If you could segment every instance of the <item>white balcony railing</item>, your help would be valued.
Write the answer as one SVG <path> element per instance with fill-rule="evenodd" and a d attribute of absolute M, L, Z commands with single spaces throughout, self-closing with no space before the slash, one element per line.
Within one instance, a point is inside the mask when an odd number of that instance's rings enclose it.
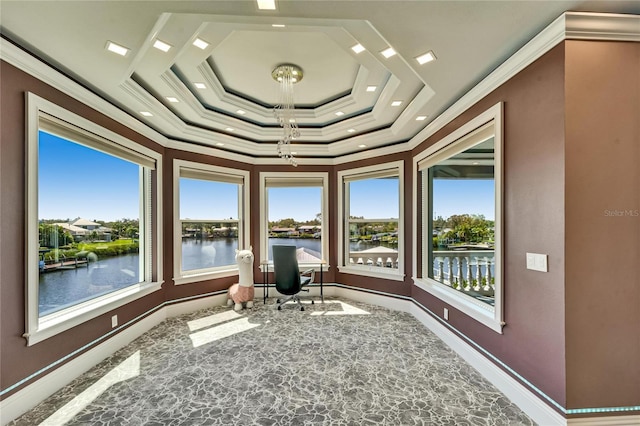
<path fill-rule="evenodd" d="M 387 247 L 380 246 L 361 251 L 350 251 L 349 256 L 349 263 L 352 265 L 356 265 L 375 266 L 387 268 L 398 268 L 398 251 Z"/>
<path fill-rule="evenodd" d="M 476 296 L 480 296 L 492 298 L 494 296 L 495 256 L 494 251 L 486 250 L 461 250 L 457 251 L 433 251 L 433 279 L 458 290 L 469 293 Z"/>

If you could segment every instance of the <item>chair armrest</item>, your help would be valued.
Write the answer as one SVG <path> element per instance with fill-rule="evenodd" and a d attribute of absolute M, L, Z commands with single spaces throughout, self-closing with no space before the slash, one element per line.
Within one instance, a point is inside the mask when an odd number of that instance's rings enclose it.
<path fill-rule="evenodd" d="M 314 268 L 310 268 L 310 269 L 304 271 L 299 274 L 302 276 L 310 275 L 310 281 L 306 284 L 304 285 L 308 285 L 314 282 L 315 276 L 315 270 Z"/>

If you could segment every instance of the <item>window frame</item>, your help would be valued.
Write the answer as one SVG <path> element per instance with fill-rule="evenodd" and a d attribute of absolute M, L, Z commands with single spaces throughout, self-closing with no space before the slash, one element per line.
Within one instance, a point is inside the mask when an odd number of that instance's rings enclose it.
<path fill-rule="evenodd" d="M 162 255 L 158 242 L 162 240 L 162 228 L 160 218 L 162 202 L 162 155 L 82 117 L 28 91 L 25 95 L 26 121 L 26 188 L 25 207 L 26 215 L 25 238 L 25 297 L 25 332 L 23 336 L 27 341 L 27 346 L 31 346 L 140 298 L 159 290 L 163 282 Z M 101 147 L 105 147 L 109 155 L 137 162 L 141 166 L 140 179 L 141 194 L 140 205 L 143 216 L 140 220 L 140 230 L 144 240 L 144 249 L 141 254 L 141 262 L 144 266 L 143 281 L 39 318 L 39 272 L 37 267 L 39 258 L 38 205 L 38 165 L 39 132 L 46 122 L 53 123 L 64 133 L 56 136 L 102 151 Z M 144 164 L 154 162 L 156 178 L 152 179 L 150 169 Z M 43 129 L 47 133 L 56 133 Z"/>
<path fill-rule="evenodd" d="M 233 181 L 241 180 L 238 199 L 238 244 L 239 250 L 250 247 L 249 232 L 250 216 L 250 176 L 249 171 L 245 171 L 183 160 L 173 159 L 173 184 L 174 240 L 174 283 L 179 285 L 237 275 L 239 270 L 238 264 L 226 265 L 189 271 L 182 271 L 182 229 L 180 215 L 180 187 L 181 169 L 189 169 L 202 173 L 203 177 L 210 177 L 213 182 L 224 182 L 224 180 L 215 180 L 216 175 Z"/>
<path fill-rule="evenodd" d="M 414 229 L 421 229 L 421 234 L 413 242 L 413 280 L 415 285 L 488 327 L 501 335 L 504 324 L 504 279 L 503 202 L 503 190 L 504 186 L 503 167 L 504 162 L 503 149 L 503 103 L 498 103 L 415 156 L 413 162 L 414 205 L 413 220 Z M 494 142 L 495 218 L 495 275 L 494 306 L 479 301 L 427 276 L 426 268 L 429 268 L 428 249 L 427 244 L 431 244 L 427 214 L 429 197 L 428 190 L 420 181 L 422 170 L 426 171 L 431 166 L 442 160 L 475 144 L 470 142 L 469 137 L 473 137 L 473 132 L 493 122 Z M 418 216 L 418 206 L 422 206 L 421 217 Z M 421 259 L 418 256 L 418 244 L 420 244 Z M 417 190 L 422 186 L 422 191 Z"/>
<path fill-rule="evenodd" d="M 338 272 L 400 281 L 405 279 L 404 262 L 404 180 L 404 161 L 394 161 L 370 166 L 338 171 L 338 208 L 340 220 L 338 226 L 338 238 L 340 242 L 338 246 Z M 370 265 L 363 266 L 350 265 L 347 260 L 349 249 L 348 227 L 350 210 L 346 203 L 348 194 L 345 189 L 345 180 L 361 180 L 374 178 L 385 170 L 395 170 L 389 174 L 395 176 L 397 171 L 399 185 L 398 236 L 398 268 L 387 268 Z"/>
<path fill-rule="evenodd" d="M 328 207 L 329 189 L 328 185 L 329 181 L 328 172 L 259 172 L 259 187 L 260 235 L 261 271 L 265 272 L 264 267 L 266 263 L 268 271 L 273 271 L 273 260 L 268 259 L 268 188 L 269 188 L 268 181 L 277 179 L 280 187 L 321 187 L 321 241 L 322 259 L 320 263 L 300 263 L 299 268 L 318 268 L 322 265 L 325 271 L 330 269 L 327 259 L 329 259 L 329 209 Z M 317 182 L 322 185 L 312 184 Z M 304 184 L 306 180 L 310 184 Z"/>

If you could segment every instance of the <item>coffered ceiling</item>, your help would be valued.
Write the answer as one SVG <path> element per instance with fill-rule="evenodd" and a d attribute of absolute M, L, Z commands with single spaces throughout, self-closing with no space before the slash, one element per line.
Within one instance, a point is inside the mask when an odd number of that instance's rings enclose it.
<path fill-rule="evenodd" d="M 640 3 L 632 1 L 307 1 L 276 1 L 276 10 L 259 10 L 255 1 L 1 1 L 2 36 L 25 49 L 169 139 L 256 158 L 275 158 L 280 131 L 272 110 L 278 99 L 278 85 L 271 77 L 272 70 L 282 63 L 292 63 L 303 69 L 304 78 L 294 86 L 295 114 L 301 133 L 291 146 L 297 157 L 336 157 L 411 141 L 428 124 L 562 13 L 569 10 L 640 14 Z M 104 47 L 111 41 L 130 50 L 124 57 L 113 53 Z M 437 59 L 422 65 L 414 58 L 431 50 Z M 157 39 L 171 47 L 165 52 L 153 47 Z M 381 52 L 391 47 L 397 53 L 387 59 Z M 204 48 L 193 45 L 196 39 L 208 43 Z M 358 54 L 351 48 L 358 44 L 365 48 Z"/>

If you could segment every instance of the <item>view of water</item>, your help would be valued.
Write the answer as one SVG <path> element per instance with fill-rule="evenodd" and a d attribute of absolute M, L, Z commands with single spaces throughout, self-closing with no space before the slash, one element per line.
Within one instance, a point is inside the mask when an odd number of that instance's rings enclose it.
<path fill-rule="evenodd" d="M 191 238 L 182 240 L 182 271 L 188 271 L 221 266 L 235 264 L 235 252 L 238 247 L 238 242 L 237 238 L 224 238 L 200 240 Z"/>
<path fill-rule="evenodd" d="M 139 282 L 139 254 L 128 254 L 115 257 L 106 257 L 96 262 L 89 263 L 88 267 L 80 267 L 76 269 L 52 271 L 40 274 L 39 281 L 39 315 L 41 316 L 58 311 L 67 307 L 129 286 Z"/>
<path fill-rule="evenodd" d="M 118 290 L 139 282 L 139 254 L 128 254 L 122 256 L 106 257 L 94 262 L 89 263 L 88 267 L 80 267 L 76 269 L 52 271 L 40 274 L 39 283 L 39 315 L 43 316 L 60 310 L 78 303 Z M 187 271 L 212 267 L 235 264 L 235 251 L 238 247 L 238 242 L 236 238 L 221 238 L 209 240 L 184 239 L 182 243 L 182 254 L 183 270 Z M 272 257 L 272 245 L 277 244 L 292 245 L 305 248 L 313 252 L 321 254 L 321 239 L 303 239 L 269 238 L 269 257 Z M 351 251 L 360 251 L 379 245 L 360 242 L 350 242 Z"/>

